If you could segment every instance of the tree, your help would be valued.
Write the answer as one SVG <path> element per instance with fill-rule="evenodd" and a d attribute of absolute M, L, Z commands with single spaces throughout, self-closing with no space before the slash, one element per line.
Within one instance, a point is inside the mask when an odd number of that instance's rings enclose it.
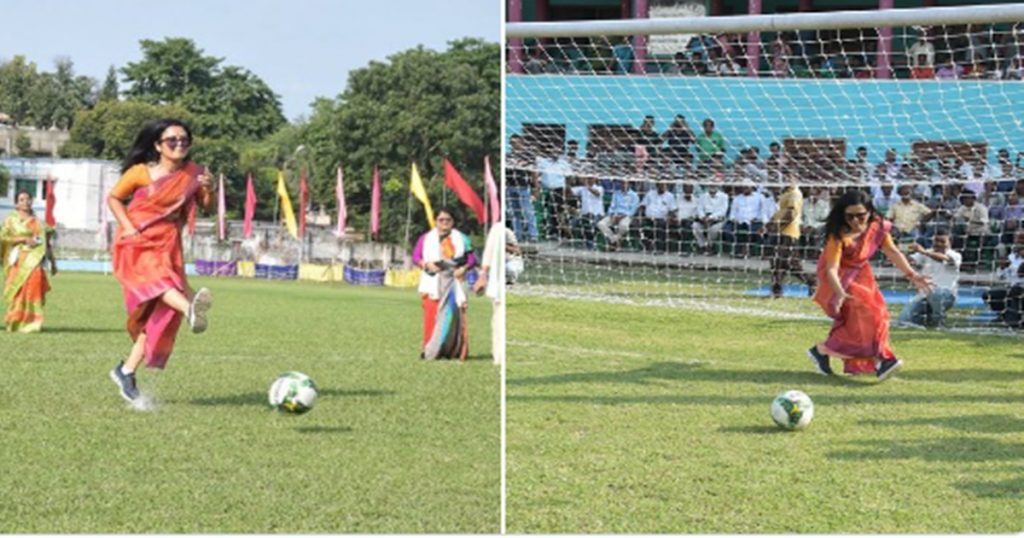
<path fill-rule="evenodd" d="M 29 119 L 31 110 L 30 98 L 38 76 L 36 65 L 26 61 L 25 56 L 17 55 L 11 60 L 0 65 L 0 111 L 8 114 L 16 125 L 20 124 Z"/>
<path fill-rule="evenodd" d="M 392 55 L 387 62 L 373 62 L 367 67 L 350 72 L 348 86 L 337 99 L 317 99 L 309 123 L 302 128 L 301 142 L 310 148 L 313 169 L 311 190 L 313 201 L 333 208 L 335 168 L 340 162 L 345 168 L 347 204 L 353 225 L 365 229 L 369 216 L 372 171 L 375 164 L 380 165 L 386 193 L 390 186 L 401 185 L 402 192 L 395 196 L 382 196 L 382 239 L 395 241 L 403 238 L 410 167 L 413 162 L 417 163 L 435 208 L 442 204 L 444 185 L 437 177 L 443 172 L 442 161 L 447 156 L 476 190 L 483 195 L 483 160 L 486 155 L 497 156 L 500 151 L 500 46 L 477 39 L 464 39 L 450 43 L 447 52 L 438 52 L 420 47 Z M 425 220 L 419 204 L 413 203 L 415 231 L 421 231 Z M 464 218 L 459 229 L 474 228 L 476 222 Z M 452 193 L 446 193 L 451 206 L 459 204 Z"/>
<path fill-rule="evenodd" d="M 119 97 L 119 91 L 117 73 L 115 67 L 111 65 L 108 70 L 106 77 L 100 90 L 97 97 L 97 102 L 112 101 L 117 101 Z"/>
<path fill-rule="evenodd" d="M 60 149 L 61 156 L 68 157 L 111 159 L 120 161 L 126 157 L 141 127 L 145 122 L 167 117 L 178 118 L 188 122 L 192 119 L 190 114 L 182 108 L 174 105 L 160 106 L 134 101 L 106 101 L 98 104 L 91 110 L 81 110 L 76 114 L 74 124 L 71 129 L 69 141 Z"/>
<path fill-rule="evenodd" d="M 195 130 L 205 137 L 240 140 L 257 140 L 269 135 L 286 123 L 278 96 L 259 77 L 247 70 L 236 66 L 219 67 L 223 59 L 206 56 L 191 40 L 183 38 L 169 38 L 162 42 L 143 40 L 141 44 L 144 57 L 141 61 L 130 64 L 122 69 L 129 87 L 124 93 L 129 98 L 153 104 L 176 104 L 190 111 L 195 117 Z"/>
<path fill-rule="evenodd" d="M 27 135 L 23 133 L 19 133 L 15 139 L 15 147 L 18 155 L 23 156 L 27 156 L 31 150 L 31 139 Z"/>

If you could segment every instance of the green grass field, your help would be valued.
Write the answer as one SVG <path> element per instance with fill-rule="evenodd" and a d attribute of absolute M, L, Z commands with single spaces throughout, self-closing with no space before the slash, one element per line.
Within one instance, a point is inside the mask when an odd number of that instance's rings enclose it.
<path fill-rule="evenodd" d="M 508 310 L 507 434 L 508 438 L 508 531 L 514 533 L 1005 533 L 1024 531 L 1024 339 L 1006 336 L 984 336 L 918 331 L 894 331 L 892 345 L 906 364 L 903 371 L 881 385 L 873 379 L 819 376 L 805 355 L 805 349 L 828 333 L 827 321 L 798 320 L 519 295 L 511 295 Z M 768 411 L 774 395 L 788 389 L 804 390 L 815 402 L 817 415 L 807 431 L 786 432 L 774 426 Z M 763 309 L 813 313 L 814 308 L 807 299 L 753 300 Z"/>
<path fill-rule="evenodd" d="M 157 407 L 148 413 L 130 409 L 106 375 L 129 348 L 120 288 L 112 276 L 66 273 L 54 277 L 43 333 L 34 335 L 0 334 L 3 398 L 0 402 L 0 533 L 495 533 L 499 531 L 500 477 L 499 372 L 490 359 L 490 303 L 475 298 L 470 305 L 471 357 L 466 363 L 418 361 L 421 326 L 419 300 L 415 291 L 289 282 L 194 278 L 193 285 L 208 285 L 216 295 L 210 330 L 201 336 L 182 331 L 167 370 L 141 372 L 140 389 L 155 396 Z M 307 372 L 321 388 L 317 407 L 305 416 L 285 416 L 268 409 L 265 394 L 273 378 L 287 369 Z"/>

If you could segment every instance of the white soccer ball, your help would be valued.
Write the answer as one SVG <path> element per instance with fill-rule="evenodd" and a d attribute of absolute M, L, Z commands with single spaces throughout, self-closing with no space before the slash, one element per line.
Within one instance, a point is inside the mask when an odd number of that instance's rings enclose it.
<path fill-rule="evenodd" d="M 790 390 L 777 395 L 771 405 L 770 413 L 772 418 L 777 425 L 788 430 L 799 430 L 808 426 L 814 415 L 814 404 L 808 395 L 801 391 L 795 390 Z"/>
<path fill-rule="evenodd" d="M 286 372 L 278 377 L 271 386 L 268 395 L 268 399 L 271 406 L 281 411 L 294 414 L 302 414 L 312 410 L 317 397 L 317 389 L 315 384 L 309 376 L 299 372 Z"/>

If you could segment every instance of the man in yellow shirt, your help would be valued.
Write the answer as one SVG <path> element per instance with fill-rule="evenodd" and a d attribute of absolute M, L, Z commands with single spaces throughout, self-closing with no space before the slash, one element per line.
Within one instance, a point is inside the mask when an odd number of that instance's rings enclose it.
<path fill-rule="evenodd" d="M 891 220 L 898 233 L 894 235 L 897 240 L 908 239 L 913 242 L 921 240 L 921 224 L 930 218 L 932 210 L 924 204 L 912 198 L 912 185 L 902 185 L 899 189 L 900 201 L 891 205 L 886 216 Z"/>
<path fill-rule="evenodd" d="M 772 282 L 771 293 L 773 298 L 781 298 L 783 294 L 783 282 L 787 274 L 791 274 L 809 287 L 809 296 L 814 294 L 816 283 L 814 277 L 804 273 L 796 246 L 799 244 L 801 216 L 803 204 L 803 195 L 798 186 L 796 176 L 791 174 L 789 178 L 789 185 L 779 198 L 777 210 L 766 225 L 760 232 L 770 234 L 769 240 L 776 245 L 770 262 L 772 271 Z"/>

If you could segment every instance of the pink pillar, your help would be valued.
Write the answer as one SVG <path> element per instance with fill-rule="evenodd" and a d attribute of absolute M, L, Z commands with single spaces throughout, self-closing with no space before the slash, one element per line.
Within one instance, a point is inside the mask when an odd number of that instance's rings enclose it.
<path fill-rule="evenodd" d="M 647 36 L 638 35 L 634 37 L 634 59 L 633 70 L 634 74 L 643 74 L 646 72 L 647 54 Z M 645 19 L 649 18 L 649 9 L 648 0 L 634 0 L 634 9 L 633 18 L 638 19 Z"/>
<path fill-rule="evenodd" d="M 523 65 L 524 54 L 523 47 L 523 40 L 519 38 L 509 39 L 510 56 L 508 60 L 510 67 L 512 73 L 522 74 L 524 70 Z M 508 0 L 508 4 L 507 21 L 511 23 L 522 22 L 522 0 Z"/>
<path fill-rule="evenodd" d="M 877 50 L 877 57 L 876 78 L 881 79 L 890 79 L 892 75 L 891 68 L 890 58 L 892 46 L 892 27 L 878 29 L 879 40 Z M 879 0 L 879 10 L 894 8 L 894 0 Z"/>
<path fill-rule="evenodd" d="M 749 32 L 747 38 L 747 74 L 751 77 L 758 77 L 758 68 L 760 64 L 760 32 Z M 761 0 L 748 0 L 748 15 L 757 15 L 761 14 L 762 5 Z"/>

